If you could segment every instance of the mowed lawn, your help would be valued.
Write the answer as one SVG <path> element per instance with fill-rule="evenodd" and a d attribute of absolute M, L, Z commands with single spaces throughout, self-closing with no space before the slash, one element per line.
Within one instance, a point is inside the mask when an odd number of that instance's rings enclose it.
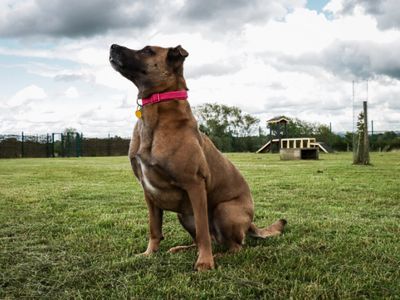
<path fill-rule="evenodd" d="M 256 208 L 255 221 L 259 226 L 267 225 L 282 217 L 288 220 L 287 230 L 283 236 L 262 240 L 246 239 L 246 247 L 237 254 L 218 255 L 215 270 L 202 273 L 192 271 L 196 257 L 196 250 L 175 254 L 165 253 L 172 246 L 191 243 L 189 236 L 180 226 L 174 213 L 166 212 L 164 223 L 164 240 L 158 253 L 148 258 L 135 255 L 145 250 L 147 243 L 147 211 L 140 186 L 134 178 L 127 157 L 71 158 L 67 159 L 24 159 L 0 160 L 0 298 L 11 299 L 31 298 L 174 299 L 255 299 L 264 298 L 331 299 L 400 298 L 400 153 L 372 153 L 373 166 L 352 166 L 350 153 L 337 154 L 322 155 L 319 161 L 280 161 L 278 155 L 264 154 L 231 154 L 227 155 L 243 173 L 252 188 Z M 214 245 L 214 253 L 223 253 L 225 249 Z"/>

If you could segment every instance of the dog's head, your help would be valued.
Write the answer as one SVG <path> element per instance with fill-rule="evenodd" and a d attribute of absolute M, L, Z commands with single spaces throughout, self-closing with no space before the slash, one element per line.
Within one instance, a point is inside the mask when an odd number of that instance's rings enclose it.
<path fill-rule="evenodd" d="M 188 54 L 188 52 L 180 46 L 172 48 L 165 48 L 154 46 L 147 46 L 140 50 L 135 50 L 114 44 L 110 48 L 110 53 L 109 60 L 113 68 L 136 85 L 139 90 L 139 96 L 145 97 L 152 93 L 161 92 L 167 88 L 183 81 L 183 63 Z"/>

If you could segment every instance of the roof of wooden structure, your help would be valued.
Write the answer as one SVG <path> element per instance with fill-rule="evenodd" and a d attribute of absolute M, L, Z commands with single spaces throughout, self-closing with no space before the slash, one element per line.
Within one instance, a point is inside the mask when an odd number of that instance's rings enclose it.
<path fill-rule="evenodd" d="M 270 124 L 284 123 L 288 123 L 289 121 L 289 119 L 284 116 L 277 116 L 279 117 L 275 117 L 269 120 L 267 120 L 267 123 Z"/>

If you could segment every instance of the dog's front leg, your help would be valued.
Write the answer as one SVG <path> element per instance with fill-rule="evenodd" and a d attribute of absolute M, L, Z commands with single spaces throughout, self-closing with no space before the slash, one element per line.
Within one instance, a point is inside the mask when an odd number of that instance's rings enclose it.
<path fill-rule="evenodd" d="M 160 241 L 163 239 L 162 230 L 162 226 L 163 210 L 155 206 L 149 198 L 145 192 L 145 199 L 148 207 L 149 227 L 149 237 L 148 246 L 146 250 L 142 255 L 149 255 L 157 251 L 159 248 Z"/>
<path fill-rule="evenodd" d="M 188 186 L 187 191 L 190 199 L 194 214 L 195 222 L 196 234 L 196 238 L 195 238 L 199 253 L 197 261 L 195 265 L 195 269 L 199 271 L 206 270 L 214 268 L 214 261 L 212 253 L 210 233 L 209 232 L 208 216 L 207 203 L 207 198 L 204 180 L 200 183 Z"/>

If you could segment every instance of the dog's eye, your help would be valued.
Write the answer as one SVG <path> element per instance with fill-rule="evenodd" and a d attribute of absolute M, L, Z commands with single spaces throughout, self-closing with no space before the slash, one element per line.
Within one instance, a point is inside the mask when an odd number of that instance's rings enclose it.
<path fill-rule="evenodd" d="M 143 54 L 150 55 L 154 54 L 154 52 L 150 47 L 146 47 L 141 50 L 141 51 Z"/>

